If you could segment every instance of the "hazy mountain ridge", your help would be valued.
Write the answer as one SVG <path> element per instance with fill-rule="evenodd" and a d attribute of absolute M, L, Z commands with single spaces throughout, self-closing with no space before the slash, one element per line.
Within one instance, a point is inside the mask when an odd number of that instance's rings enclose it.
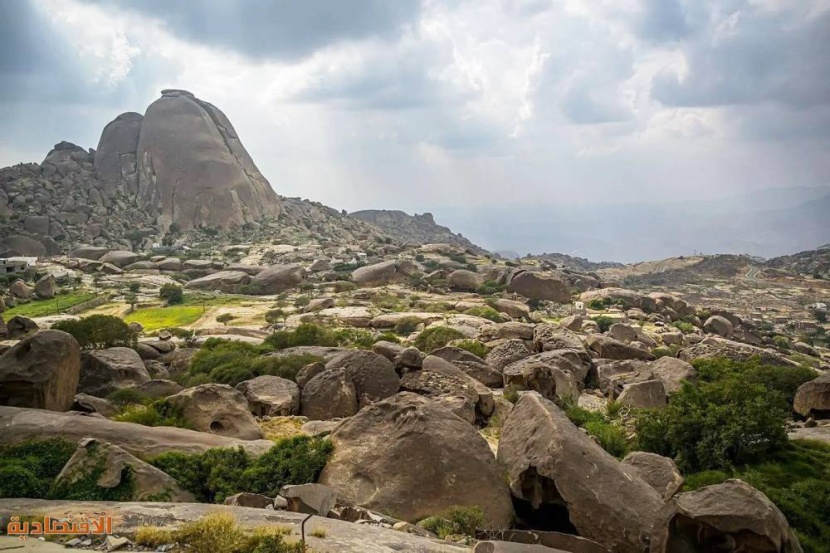
<path fill-rule="evenodd" d="M 431 243 L 447 243 L 459 246 L 478 254 L 486 253 L 485 249 L 473 243 L 459 233 L 455 233 L 449 228 L 436 223 L 432 214 L 427 212 L 422 214 L 410 215 L 400 210 L 361 210 L 349 214 L 350 216 L 373 224 L 392 237 L 406 245 L 421 245 Z"/>

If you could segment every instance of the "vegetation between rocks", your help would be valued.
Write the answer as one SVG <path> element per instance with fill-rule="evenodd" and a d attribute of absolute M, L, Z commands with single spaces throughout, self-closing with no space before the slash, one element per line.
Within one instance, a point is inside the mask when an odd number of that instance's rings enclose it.
<path fill-rule="evenodd" d="M 437 535 L 440 539 L 444 539 L 449 536 L 467 536 L 473 538 L 476 536 L 476 530 L 483 525 L 483 511 L 477 506 L 454 506 L 436 515 L 428 517 L 420 521 L 418 525 L 427 530 Z"/>
<path fill-rule="evenodd" d="M 134 346 L 136 341 L 136 335 L 123 320 L 117 317 L 106 315 L 93 315 L 76 320 L 66 320 L 55 323 L 51 328 L 69 333 L 74 337 L 82 349 L 101 349 L 119 346 L 128 347 Z"/>

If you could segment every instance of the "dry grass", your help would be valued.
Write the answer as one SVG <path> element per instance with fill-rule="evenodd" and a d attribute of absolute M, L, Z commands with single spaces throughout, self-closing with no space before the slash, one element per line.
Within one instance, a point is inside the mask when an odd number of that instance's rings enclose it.
<path fill-rule="evenodd" d="M 301 431 L 302 425 L 307 421 L 304 417 L 273 417 L 267 421 L 259 421 L 259 424 L 265 434 L 265 438 L 274 441 L 299 435 L 305 435 Z"/>

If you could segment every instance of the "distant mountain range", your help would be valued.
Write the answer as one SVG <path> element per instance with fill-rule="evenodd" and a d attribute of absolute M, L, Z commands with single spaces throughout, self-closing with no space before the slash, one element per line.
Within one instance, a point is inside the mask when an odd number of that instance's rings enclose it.
<path fill-rule="evenodd" d="M 430 243 L 449 243 L 463 248 L 477 254 L 488 253 L 482 248 L 474 244 L 462 235 L 455 233 L 447 227 L 439 225 L 435 222 L 433 215 L 429 213 L 410 215 L 402 211 L 392 210 L 363 210 L 348 214 L 351 216 L 370 223 L 378 227 L 385 233 L 400 242 L 407 245 L 420 245 Z"/>

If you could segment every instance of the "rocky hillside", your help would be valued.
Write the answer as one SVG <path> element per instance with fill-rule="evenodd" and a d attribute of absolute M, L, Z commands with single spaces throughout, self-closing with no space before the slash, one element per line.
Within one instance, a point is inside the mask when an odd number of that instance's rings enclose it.
<path fill-rule="evenodd" d="M 767 267 L 797 274 L 819 278 L 830 279 L 830 244 L 814 250 L 805 251 L 792 255 L 784 256 L 771 259 L 765 263 Z"/>
<path fill-rule="evenodd" d="M 351 213 L 350 216 L 373 224 L 389 235 L 405 245 L 415 246 L 432 243 L 446 243 L 458 246 L 477 254 L 486 253 L 484 249 L 474 244 L 459 233 L 454 233 L 447 227 L 439 225 L 435 222 L 432 213 L 409 215 L 405 212 L 394 210 L 363 210 Z"/>
<path fill-rule="evenodd" d="M 143 114 L 123 113 L 104 128 L 96 151 L 65 142 L 58 143 L 40 164 L 31 163 L 0 169 L 0 254 L 9 255 L 43 256 L 68 252 L 83 244 L 119 250 L 149 250 L 155 243 L 186 244 L 207 234 L 216 242 L 260 241 L 299 244 L 309 241 L 364 246 L 393 241 L 377 227 L 315 202 L 278 197 L 247 153 L 229 120 L 219 109 L 183 90 L 166 90 Z"/>
<path fill-rule="evenodd" d="M 523 262 L 532 261 L 542 262 L 552 266 L 571 270 L 589 272 L 611 268 L 622 268 L 624 265 L 620 263 L 603 261 L 601 262 L 592 262 L 587 259 L 558 253 L 544 253 L 539 255 L 535 255 L 522 259 Z"/>

